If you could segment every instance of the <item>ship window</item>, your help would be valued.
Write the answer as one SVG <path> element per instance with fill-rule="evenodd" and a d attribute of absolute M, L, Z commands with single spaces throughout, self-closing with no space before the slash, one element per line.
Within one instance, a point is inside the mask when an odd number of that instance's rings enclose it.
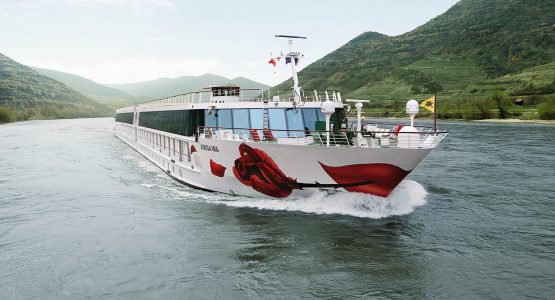
<path fill-rule="evenodd" d="M 263 109 L 249 109 L 250 121 L 250 128 L 258 129 L 262 129 L 264 125 L 263 124 Z"/>
<path fill-rule="evenodd" d="M 269 125 L 270 129 L 275 130 L 287 130 L 287 125 L 285 117 L 285 109 L 268 109 L 269 119 Z M 274 130 L 273 135 L 277 137 L 286 137 L 288 132 L 284 131 L 275 131 Z"/>
<path fill-rule="evenodd" d="M 234 109 L 233 112 L 233 127 L 236 128 L 246 129 L 250 128 L 249 115 L 249 110 L 247 109 Z M 239 133 L 243 131 L 242 130 L 235 130 L 235 133 Z"/>
<path fill-rule="evenodd" d="M 186 123 L 188 124 L 188 134 L 186 135 L 190 136 L 194 135 L 198 127 L 204 124 L 204 111 L 202 110 L 191 110 Z"/>
<path fill-rule="evenodd" d="M 146 112 L 141 112 L 139 120 L 139 126 L 177 134 L 187 136 L 192 136 L 199 125 L 203 124 L 204 116 L 204 110 L 181 110 L 179 111 L 168 111 Z"/>
<path fill-rule="evenodd" d="M 230 109 L 221 109 L 216 113 L 218 114 L 217 118 L 218 122 L 218 127 L 223 128 L 232 128 L 232 113 Z"/>
<path fill-rule="evenodd" d="M 216 111 L 215 110 L 209 111 L 210 110 L 205 110 L 205 126 L 208 127 L 216 127 L 217 125 Z"/>
<path fill-rule="evenodd" d="M 316 125 L 315 125 L 317 121 L 319 121 L 318 115 L 316 111 L 316 110 L 320 110 L 318 109 L 311 108 L 309 109 L 302 109 L 302 111 L 304 122 L 305 129 L 310 130 L 315 130 Z"/>
<path fill-rule="evenodd" d="M 288 130 L 298 130 L 296 131 L 289 132 L 289 136 L 292 137 L 304 137 L 304 130 L 305 130 L 303 122 L 303 117 L 302 113 L 300 109 L 288 109 L 286 110 L 286 114 L 287 126 Z"/>
<path fill-rule="evenodd" d="M 133 124 L 133 113 L 131 112 L 129 113 L 117 113 L 115 119 L 116 122 L 119 122 L 129 124 Z"/>

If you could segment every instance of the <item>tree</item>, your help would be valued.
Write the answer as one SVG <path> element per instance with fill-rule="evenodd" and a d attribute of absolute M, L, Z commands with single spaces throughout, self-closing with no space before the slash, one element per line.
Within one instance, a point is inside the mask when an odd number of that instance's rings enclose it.
<path fill-rule="evenodd" d="M 493 93 L 491 98 L 494 102 L 495 106 L 499 111 L 499 115 L 501 119 L 506 119 L 509 115 L 509 108 L 511 105 L 510 101 L 507 96 L 503 91 L 499 90 L 498 90 Z"/>

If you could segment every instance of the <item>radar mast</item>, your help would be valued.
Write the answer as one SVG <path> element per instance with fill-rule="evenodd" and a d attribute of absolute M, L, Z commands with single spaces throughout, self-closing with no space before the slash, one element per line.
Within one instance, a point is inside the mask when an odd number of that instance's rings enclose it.
<path fill-rule="evenodd" d="M 293 46 L 293 39 L 306 39 L 307 37 L 300 36 L 284 35 L 275 35 L 275 37 L 288 38 L 289 52 L 286 56 L 286 62 L 287 60 L 291 63 L 292 76 L 294 85 L 293 88 L 293 94 L 294 104 L 296 105 L 300 102 L 301 98 L 301 94 L 298 79 L 297 71 L 296 66 L 302 53 L 293 51 L 292 44 Z"/>

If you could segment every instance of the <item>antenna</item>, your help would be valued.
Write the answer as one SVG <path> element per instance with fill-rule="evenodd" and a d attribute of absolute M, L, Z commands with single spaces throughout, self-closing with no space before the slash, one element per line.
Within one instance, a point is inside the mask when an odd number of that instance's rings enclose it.
<path fill-rule="evenodd" d="M 296 64 L 297 64 L 301 55 L 299 52 L 294 52 L 292 49 L 293 39 L 306 39 L 308 38 L 303 36 L 285 35 L 275 35 L 275 37 L 286 38 L 288 39 L 289 48 L 289 52 L 286 57 L 286 62 L 288 58 L 291 65 L 293 82 L 294 83 L 293 90 L 293 98 L 295 107 L 299 103 L 301 99 L 301 95 L 300 88 L 298 82 L 298 77 L 296 68 Z"/>
<path fill-rule="evenodd" d="M 307 37 L 301 36 L 284 35 L 275 35 L 275 37 L 279 37 L 293 39 L 291 38 L 303 39 L 307 39 Z"/>

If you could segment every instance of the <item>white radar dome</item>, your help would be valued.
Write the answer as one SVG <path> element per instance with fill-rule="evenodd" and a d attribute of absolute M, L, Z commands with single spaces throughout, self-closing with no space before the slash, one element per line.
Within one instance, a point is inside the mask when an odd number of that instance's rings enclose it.
<path fill-rule="evenodd" d="M 417 114 L 419 111 L 419 104 L 416 100 L 412 99 L 408 101 L 406 105 L 406 112 L 410 115 Z"/>
<path fill-rule="evenodd" d="M 327 100 L 322 103 L 321 108 L 322 113 L 327 114 L 333 114 L 335 111 L 335 104 L 331 101 Z"/>

